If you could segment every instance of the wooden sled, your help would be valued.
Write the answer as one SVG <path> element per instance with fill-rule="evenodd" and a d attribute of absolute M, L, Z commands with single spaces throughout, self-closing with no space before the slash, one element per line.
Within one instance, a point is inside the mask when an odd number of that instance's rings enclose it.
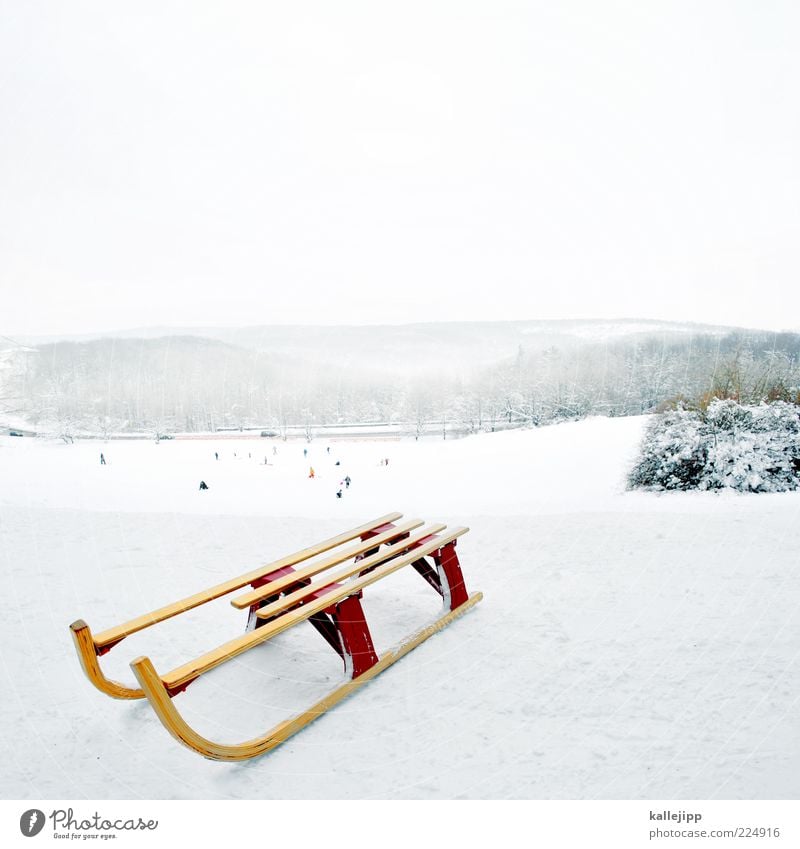
<path fill-rule="evenodd" d="M 245 760 L 272 750 L 480 601 L 482 593 L 467 594 L 456 551 L 457 539 L 469 530 L 465 526 L 448 530 L 441 523 L 424 527 L 425 521 L 416 519 L 396 524 L 403 514 L 391 513 L 245 574 L 94 635 L 82 619 L 70 625 L 75 646 L 86 676 L 100 691 L 119 699 L 147 698 L 164 726 L 179 742 L 210 759 L 232 761 Z M 262 736 L 237 744 L 219 744 L 202 737 L 187 724 L 174 705 L 173 698 L 204 673 L 304 621 L 309 621 L 342 659 L 349 679 L 301 714 L 279 724 Z M 149 658 L 140 656 L 130 663 L 138 688 L 107 679 L 97 660 L 127 636 L 249 585 L 252 589 L 230 600 L 235 608 L 249 611 L 245 633 L 165 674 L 158 674 Z M 364 588 L 410 564 L 443 598 L 445 613 L 379 658 L 373 644 L 360 601 Z"/>

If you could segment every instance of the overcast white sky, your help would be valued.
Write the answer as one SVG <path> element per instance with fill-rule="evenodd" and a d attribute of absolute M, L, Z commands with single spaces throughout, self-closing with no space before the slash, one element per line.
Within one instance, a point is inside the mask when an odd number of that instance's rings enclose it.
<path fill-rule="evenodd" d="M 474 319 L 646 317 L 800 330 L 800 3 L 748 2 L 413 2 L 45 2 L 0 0 L 0 332 L 11 334 L 88 332 L 157 324 L 362 323 Z"/>

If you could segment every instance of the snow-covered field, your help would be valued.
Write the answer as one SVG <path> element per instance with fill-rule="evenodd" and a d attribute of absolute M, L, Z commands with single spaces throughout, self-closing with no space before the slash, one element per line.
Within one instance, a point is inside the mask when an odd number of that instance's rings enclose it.
<path fill-rule="evenodd" d="M 445 442 L 313 442 L 303 458 L 304 443 L 263 440 L 51 443 L 0 437 L 0 551 L 4 600 L 0 636 L 4 681 L 0 712 L 3 798 L 797 798 L 800 794 L 800 556 L 800 495 L 634 494 L 623 489 L 645 419 L 603 419 Z M 274 752 L 241 765 L 208 762 L 172 741 L 146 702 L 117 702 L 97 692 L 84 677 L 72 648 L 68 623 L 82 617 L 97 631 L 395 509 L 411 517 L 471 526 L 458 548 L 469 590 L 483 590 L 484 602 Z M 175 701 L 187 720 L 212 739 L 240 743 L 315 700 L 342 680 L 341 662 L 310 626 L 299 626 L 199 679 Z M 126 639 L 101 661 L 111 677 L 133 682 L 127 662 L 141 653 L 152 657 L 157 669 L 167 670 L 242 631 L 242 616 L 225 599 Z M 367 589 L 364 603 L 380 652 L 437 615 L 441 602 L 410 569 Z M 341 500 L 334 494 L 347 473 L 354 481 Z"/>

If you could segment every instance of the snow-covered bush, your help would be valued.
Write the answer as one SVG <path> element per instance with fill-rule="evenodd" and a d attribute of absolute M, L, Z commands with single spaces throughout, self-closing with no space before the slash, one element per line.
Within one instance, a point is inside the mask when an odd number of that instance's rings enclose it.
<path fill-rule="evenodd" d="M 701 417 L 697 411 L 675 410 L 658 415 L 649 425 L 646 431 L 639 460 L 629 475 L 629 486 L 642 487 L 661 489 L 692 489 L 700 486 L 707 459 L 707 448 Z"/>
<path fill-rule="evenodd" d="M 732 488 L 740 491 L 771 492 L 800 489 L 800 406 L 783 402 L 746 407 L 732 400 L 713 400 L 706 410 L 672 410 L 654 417 L 646 431 L 639 459 L 629 476 L 629 487 L 664 490 L 713 489 Z"/>

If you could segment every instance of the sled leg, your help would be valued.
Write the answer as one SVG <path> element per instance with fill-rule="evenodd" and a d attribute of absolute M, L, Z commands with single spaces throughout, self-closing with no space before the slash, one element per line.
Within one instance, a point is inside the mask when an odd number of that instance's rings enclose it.
<path fill-rule="evenodd" d="M 433 552 L 433 557 L 437 571 L 445 606 L 451 610 L 455 610 L 467 600 L 468 596 L 462 572 L 455 549 L 456 539 L 437 551 Z"/>
<path fill-rule="evenodd" d="M 359 594 L 348 597 L 336 604 L 332 616 L 341 644 L 340 654 L 343 658 L 346 674 L 356 679 L 379 661 L 365 617 Z"/>
<path fill-rule="evenodd" d="M 232 745 L 215 743 L 200 735 L 187 724 L 175 707 L 163 683 L 148 657 L 139 657 L 130 664 L 145 695 L 162 723 L 172 736 L 187 747 L 212 760 L 231 761 L 247 760 L 270 751 L 312 722 L 327 711 L 479 602 L 482 598 L 482 593 L 474 593 L 457 609 L 448 612 L 431 624 L 417 632 L 356 678 L 345 682 L 306 711 L 280 723 L 265 734 L 242 743 Z"/>
<path fill-rule="evenodd" d="M 131 688 L 106 677 L 99 665 L 96 647 L 89 626 L 82 620 L 78 620 L 70 625 L 73 640 L 82 668 L 92 684 L 100 691 L 115 698 L 122 699 L 139 699 L 144 697 L 144 693 L 141 689 Z"/>

